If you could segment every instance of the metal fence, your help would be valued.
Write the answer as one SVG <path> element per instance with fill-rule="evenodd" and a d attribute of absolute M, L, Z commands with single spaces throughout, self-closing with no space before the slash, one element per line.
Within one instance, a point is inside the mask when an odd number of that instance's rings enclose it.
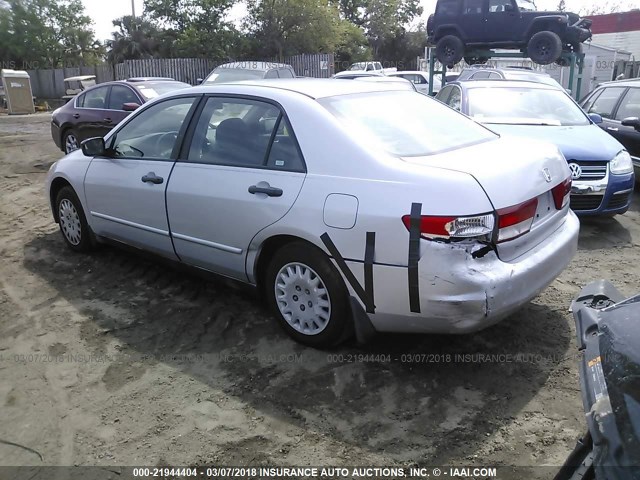
<path fill-rule="evenodd" d="M 207 59 L 189 58 L 191 59 L 155 59 L 129 60 L 115 66 L 115 74 L 117 80 L 123 80 L 134 77 L 168 77 L 180 81 L 194 85 L 198 83 L 198 79 L 205 79 L 209 74 L 219 63 L 215 61 Z"/>
<path fill-rule="evenodd" d="M 84 67 L 57 69 L 28 70 L 31 80 L 33 95 L 41 99 L 60 99 L 65 93 L 64 78 L 81 75 L 95 75 L 97 83 L 102 83 L 115 80 L 123 80 L 134 77 L 168 77 L 194 85 L 198 84 L 198 79 L 206 78 L 213 69 L 221 63 L 210 59 L 189 58 L 185 59 L 154 59 L 128 60 L 115 66 L 103 65 L 92 67 Z M 302 76 L 322 78 L 329 78 L 335 73 L 334 54 L 303 54 L 279 59 L 271 59 L 271 61 L 290 64 L 294 69 L 297 75 Z"/>

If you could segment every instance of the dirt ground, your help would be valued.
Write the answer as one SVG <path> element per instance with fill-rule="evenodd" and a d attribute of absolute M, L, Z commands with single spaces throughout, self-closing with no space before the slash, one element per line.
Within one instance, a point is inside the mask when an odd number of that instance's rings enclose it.
<path fill-rule="evenodd" d="M 585 429 L 579 392 L 574 326 L 568 307 L 573 296 L 590 280 L 609 277 L 625 294 L 640 292 L 638 262 L 640 221 L 638 201 L 629 214 L 613 219 L 583 222 L 579 254 L 562 276 L 530 305 L 497 326 L 479 334 L 458 337 L 382 335 L 365 347 L 348 344 L 333 352 L 315 351 L 290 341 L 252 293 L 195 276 L 107 246 L 89 257 L 68 251 L 50 214 L 43 183 L 48 166 L 61 156 L 50 139 L 48 114 L 26 117 L 0 117 L 0 465 L 261 465 L 472 465 L 559 466 Z M 527 478 L 550 478 L 554 469 L 533 468 Z M 360 354 L 389 355 L 391 361 L 352 357 Z M 407 361 L 406 354 L 428 354 L 416 361 Z M 463 362 L 457 354 L 475 354 Z M 5 442 L 29 447 L 37 453 Z"/>

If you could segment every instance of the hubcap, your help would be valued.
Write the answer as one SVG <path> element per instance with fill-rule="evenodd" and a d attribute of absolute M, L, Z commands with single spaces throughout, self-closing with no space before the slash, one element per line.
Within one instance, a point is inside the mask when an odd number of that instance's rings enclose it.
<path fill-rule="evenodd" d="M 72 134 L 70 134 L 66 136 L 65 147 L 65 151 L 66 153 L 70 153 L 76 150 L 78 150 L 78 143 L 77 138 Z"/>
<path fill-rule="evenodd" d="M 61 229 L 65 237 L 72 245 L 77 246 L 81 240 L 81 224 L 79 215 L 75 207 L 71 201 L 67 199 L 63 199 L 60 203 L 59 210 L 59 218 Z"/>
<path fill-rule="evenodd" d="M 276 277 L 275 286 L 275 295 L 279 310 L 286 322 L 296 331 L 305 335 L 316 335 L 322 332 L 328 325 L 331 315 L 331 302 L 328 290 L 322 280 L 314 270 L 302 263 L 291 263 L 282 267 Z"/>

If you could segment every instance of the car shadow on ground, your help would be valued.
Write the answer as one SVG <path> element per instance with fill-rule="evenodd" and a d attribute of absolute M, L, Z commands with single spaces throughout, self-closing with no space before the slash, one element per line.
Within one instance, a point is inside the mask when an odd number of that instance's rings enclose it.
<path fill-rule="evenodd" d="M 25 268 L 49 283 L 87 319 L 79 326 L 82 339 L 91 353 L 103 353 L 114 339 L 121 345 L 121 353 L 140 354 L 170 364 L 203 384 L 235 396 L 263 413 L 376 453 L 383 453 L 398 461 L 431 461 L 441 465 L 454 458 L 470 458 L 487 439 L 512 420 L 527 405 L 574 348 L 567 309 L 556 310 L 544 305 L 544 295 L 499 325 L 470 336 L 399 335 L 380 334 L 364 347 L 349 342 L 332 351 L 313 350 L 290 341 L 252 293 L 200 277 L 113 247 L 105 247 L 91 255 L 74 254 L 65 247 L 59 232 L 37 235 L 25 246 Z M 103 379 L 108 390 L 114 391 L 133 379 L 112 365 L 106 370 L 115 369 Z M 570 298 L 560 300 L 568 306 Z"/>
<path fill-rule="evenodd" d="M 597 250 L 621 247 L 631 246 L 633 242 L 630 231 L 621 224 L 616 217 L 580 217 L 581 227 L 579 241 L 579 248 L 582 250 Z"/>

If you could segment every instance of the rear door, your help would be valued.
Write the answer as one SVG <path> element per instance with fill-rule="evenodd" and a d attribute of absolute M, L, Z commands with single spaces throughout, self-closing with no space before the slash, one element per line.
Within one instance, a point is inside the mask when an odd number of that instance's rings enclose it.
<path fill-rule="evenodd" d="M 107 116 L 107 102 L 110 86 L 101 86 L 89 90 L 85 93 L 79 96 L 76 100 L 73 125 L 76 125 L 72 128 L 77 132 L 79 142 L 94 137 L 103 137 L 111 130 L 112 126 L 109 126 L 105 119 Z"/>
<path fill-rule="evenodd" d="M 173 170 L 167 192 L 167 210 L 176 251 L 181 261 L 241 280 L 247 281 L 245 261 L 250 242 L 258 232 L 282 218 L 293 205 L 303 185 L 306 170 L 302 156 L 290 125 L 280 108 L 265 100 L 228 97 L 209 97 L 204 105 L 198 121 L 192 131 L 183 156 Z"/>
<path fill-rule="evenodd" d="M 112 155 L 108 158 L 93 158 L 85 178 L 85 191 L 93 230 L 98 235 L 110 238 L 172 258 L 176 258 L 169 233 L 165 200 L 166 187 L 190 117 L 195 109 L 194 105 L 199 97 L 188 96 L 170 99 L 157 103 L 142 112 L 116 132 Z"/>
<path fill-rule="evenodd" d="M 522 25 L 520 13 L 518 12 L 515 0 L 488 0 L 488 11 L 486 11 L 485 21 L 484 38 L 494 42 L 511 42 L 515 39 L 522 37 Z"/>

